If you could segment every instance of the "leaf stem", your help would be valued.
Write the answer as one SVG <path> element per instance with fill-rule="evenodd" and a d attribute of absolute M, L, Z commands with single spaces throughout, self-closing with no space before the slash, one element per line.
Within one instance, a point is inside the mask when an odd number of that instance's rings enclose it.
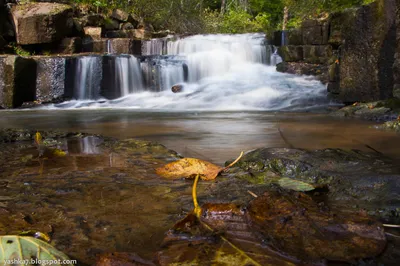
<path fill-rule="evenodd" d="M 197 199 L 197 185 L 199 180 L 200 174 L 197 174 L 195 178 L 192 190 L 192 195 L 194 207 L 194 213 L 198 219 L 199 217 L 200 219 L 201 211 L 201 206 L 200 208 Z"/>
<path fill-rule="evenodd" d="M 238 158 L 230 164 L 221 170 L 222 173 L 224 171 L 236 164 L 242 157 L 244 153 L 243 151 L 242 151 Z"/>

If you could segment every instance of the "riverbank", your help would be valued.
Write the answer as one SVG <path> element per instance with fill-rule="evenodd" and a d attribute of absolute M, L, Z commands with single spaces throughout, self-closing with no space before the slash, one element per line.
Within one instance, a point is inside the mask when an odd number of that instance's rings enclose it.
<path fill-rule="evenodd" d="M 0 189 L 2 193 L 0 211 L 7 214 L 0 218 L 0 234 L 17 234 L 28 229 L 49 234 L 53 245 L 83 265 L 92 265 L 99 255 L 112 252 L 116 253 L 101 256 L 103 262 L 112 260 L 126 263 L 136 261 L 166 265 L 173 263 L 193 262 L 194 258 L 183 255 L 193 243 L 186 236 L 192 235 L 197 225 L 189 224 L 187 230 L 173 224 L 184 217 L 192 208 L 191 190 L 192 182 L 187 180 L 165 180 L 155 174 L 154 169 L 166 163 L 179 159 L 177 154 L 161 145 L 141 140 L 120 140 L 89 134 L 41 131 L 44 146 L 38 149 L 33 140 L 36 130 L 2 130 L 0 134 L 1 158 Z M 380 222 L 399 224 L 399 209 L 397 180 L 400 170 L 392 160 L 374 152 L 348 151 L 337 149 L 311 151 L 289 148 L 265 148 L 246 153 L 238 165 L 212 182 L 199 182 L 198 198 L 204 209 L 209 214 L 221 208 L 226 212 L 236 212 L 241 231 L 236 227 L 224 228 L 230 222 L 223 216 L 202 216 L 203 221 L 219 232 L 226 230 L 231 230 L 227 237 L 258 262 L 271 261 L 298 264 L 302 260 L 320 260 L 326 258 L 350 262 L 357 257 L 361 262 L 390 264 L 398 260 L 399 248 L 398 238 L 382 234 L 383 228 Z M 316 220 L 312 227 L 316 226 L 325 232 L 323 237 L 308 234 L 302 241 L 309 240 L 312 247 L 316 241 L 328 241 L 322 253 L 316 245 L 312 257 L 304 258 L 297 253 L 307 246 L 298 244 L 296 250 L 273 235 L 269 248 L 258 248 L 256 253 L 264 255 L 253 257 L 247 249 L 259 245 L 258 235 L 266 233 L 246 222 L 247 211 L 232 206 L 245 206 L 254 211 L 254 195 L 268 195 L 276 200 L 287 199 L 286 193 L 292 194 L 290 188 L 276 188 L 283 176 L 315 186 L 317 190 L 306 193 L 311 200 L 300 204 L 307 204 L 309 212 L 316 203 L 330 222 L 357 225 L 350 231 L 341 231 L 341 240 L 326 236 L 329 230 L 324 221 Z M 209 239 L 200 228 L 200 234 L 190 238 L 206 245 L 224 251 L 223 257 L 231 261 L 235 255 L 234 251 L 225 249 Z M 199 253 L 192 253 L 199 263 L 209 261 L 218 261 L 220 257 L 201 257 Z M 345 241 L 340 245 L 352 248 L 352 253 L 337 249 L 336 241 Z M 362 242 L 354 246 L 350 240 L 355 231 Z M 342 221 L 327 217 L 339 211 Z M 293 225 L 293 232 L 302 232 L 303 225 Z M 378 230 L 369 228 L 366 235 L 363 230 L 375 222 Z M 287 253 L 271 253 L 270 247 Z M 380 239 L 369 237 L 374 231 Z M 54 148 L 63 152 L 53 153 Z M 163 234 L 173 227 L 168 235 Z M 226 158 L 236 157 L 234 153 Z M 41 148 L 44 155 L 39 155 Z M 302 221 L 300 216 L 295 221 Z M 288 219 L 287 226 L 292 223 Z M 295 237 L 293 241 L 301 241 Z"/>

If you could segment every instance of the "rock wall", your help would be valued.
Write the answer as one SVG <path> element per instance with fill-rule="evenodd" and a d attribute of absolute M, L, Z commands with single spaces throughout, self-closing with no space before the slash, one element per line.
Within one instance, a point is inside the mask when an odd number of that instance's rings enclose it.
<path fill-rule="evenodd" d="M 320 79 L 327 84 L 328 91 L 343 102 L 371 101 L 390 98 L 400 86 L 400 76 L 397 78 L 400 61 L 395 65 L 396 39 L 396 9 L 398 14 L 399 3 L 396 4 L 396 0 L 378 0 L 373 3 L 359 8 L 349 9 L 339 13 L 331 14 L 326 20 L 312 20 L 304 21 L 301 28 L 287 32 L 287 40 L 290 45 L 281 47 L 278 50 L 284 61 L 277 69 L 281 71 L 295 72 L 299 74 L 313 73 L 312 69 L 321 69 L 326 72 L 317 74 Z M 394 86 L 394 78 L 399 85 Z"/>
<path fill-rule="evenodd" d="M 396 12 L 396 31 L 397 31 L 396 36 L 396 40 L 397 46 L 396 44 L 395 60 L 393 68 L 394 74 L 394 83 L 393 94 L 395 97 L 400 99 L 400 0 L 397 0 L 396 3 L 397 3 Z"/>

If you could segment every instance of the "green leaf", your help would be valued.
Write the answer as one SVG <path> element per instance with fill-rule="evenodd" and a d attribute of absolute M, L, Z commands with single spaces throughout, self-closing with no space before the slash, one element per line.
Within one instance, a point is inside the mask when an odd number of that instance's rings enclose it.
<path fill-rule="evenodd" d="M 282 178 L 278 180 L 278 183 L 282 188 L 289 189 L 297 191 L 310 191 L 315 189 L 316 188 L 312 185 L 304 182 L 289 178 Z"/>
<path fill-rule="evenodd" d="M 0 262 L 4 262 L 7 260 L 28 260 L 28 264 L 23 265 L 34 265 L 30 263 L 31 259 L 37 258 L 37 260 L 70 260 L 66 255 L 59 251 L 49 244 L 41 240 L 32 237 L 28 237 L 12 235 L 8 235 L 6 236 L 0 236 Z M 66 265 L 74 265 L 72 264 L 63 264 Z"/>

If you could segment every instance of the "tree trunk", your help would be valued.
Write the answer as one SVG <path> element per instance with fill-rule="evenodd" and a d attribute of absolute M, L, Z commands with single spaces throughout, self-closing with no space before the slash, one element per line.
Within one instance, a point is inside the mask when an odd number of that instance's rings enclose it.
<path fill-rule="evenodd" d="M 288 22 L 289 13 L 288 8 L 286 5 L 284 8 L 284 14 L 283 18 L 282 29 L 283 31 L 286 30 Z"/>
<path fill-rule="evenodd" d="M 220 14 L 223 15 L 225 14 L 226 10 L 226 0 L 221 0 L 221 10 Z"/>

